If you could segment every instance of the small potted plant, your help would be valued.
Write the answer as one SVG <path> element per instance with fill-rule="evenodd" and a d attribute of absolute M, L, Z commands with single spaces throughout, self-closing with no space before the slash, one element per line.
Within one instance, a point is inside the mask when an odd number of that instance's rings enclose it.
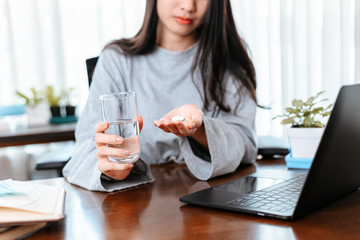
<path fill-rule="evenodd" d="M 49 104 L 52 117 L 61 117 L 61 110 L 60 103 L 63 98 L 64 98 L 64 93 L 56 94 L 54 89 L 53 86 L 47 86 L 45 92 L 48 103 Z"/>
<path fill-rule="evenodd" d="M 274 118 L 282 117 L 281 125 L 292 125 L 288 130 L 288 134 L 290 146 L 290 156 L 293 158 L 301 158 L 312 159 L 314 156 L 321 138 L 325 126 L 324 122 L 331 112 L 333 104 L 330 104 L 325 107 L 321 106 L 329 99 L 318 99 L 325 92 L 322 91 L 304 101 L 295 98 L 292 102 L 292 106 L 285 108 L 285 113 Z"/>
<path fill-rule="evenodd" d="M 31 93 L 30 95 L 26 95 L 26 94 L 19 91 L 15 91 L 17 95 L 25 100 L 26 111 L 28 118 L 28 122 L 29 126 L 43 125 L 48 123 L 49 115 L 48 111 L 48 107 L 46 105 L 43 101 L 44 100 L 42 91 L 38 91 L 33 87 L 30 89 Z"/>
<path fill-rule="evenodd" d="M 68 88 L 63 91 L 63 95 L 65 100 L 65 104 L 66 116 L 74 116 L 75 114 L 76 106 L 73 105 L 72 100 L 73 97 L 72 94 L 74 90 L 74 88 Z"/>

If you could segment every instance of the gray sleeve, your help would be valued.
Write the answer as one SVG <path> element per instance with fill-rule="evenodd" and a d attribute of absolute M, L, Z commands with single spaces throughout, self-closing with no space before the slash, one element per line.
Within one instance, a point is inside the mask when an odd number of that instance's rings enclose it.
<path fill-rule="evenodd" d="M 236 114 L 225 113 L 221 112 L 216 118 L 208 116 L 204 116 L 204 124 L 209 148 L 210 160 L 199 157 L 199 154 L 195 154 L 191 147 L 191 143 L 188 138 L 181 138 L 180 142 L 181 152 L 190 171 L 200 180 L 207 180 L 214 177 L 235 171 L 241 163 L 245 163 L 250 164 L 255 162 L 257 153 L 257 147 L 255 130 L 255 126 L 256 105 L 248 92 L 242 89 L 242 100 L 240 105 L 237 109 Z M 227 99 L 230 103 L 231 96 Z"/>
<path fill-rule="evenodd" d="M 107 182 L 101 179 L 101 173 L 97 166 L 96 150 L 94 138 L 95 136 L 94 128 L 96 124 L 102 121 L 101 111 L 99 99 L 99 95 L 126 90 L 126 86 L 122 80 L 122 75 L 121 64 L 113 59 L 120 56 L 113 51 L 109 50 L 105 50 L 99 59 L 95 69 L 88 99 L 86 105 L 78 122 L 75 134 L 76 140 L 75 146 L 71 160 L 66 165 L 63 170 L 63 174 L 69 182 L 80 186 L 89 190 L 102 191 L 110 192 L 115 190 L 119 190 L 154 181 L 149 168 L 148 164 L 140 160 L 135 165 L 128 178 L 122 181 Z"/>

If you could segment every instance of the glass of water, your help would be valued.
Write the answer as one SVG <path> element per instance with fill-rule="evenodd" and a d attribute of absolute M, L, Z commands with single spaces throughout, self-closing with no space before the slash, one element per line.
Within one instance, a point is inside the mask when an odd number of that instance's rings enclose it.
<path fill-rule="evenodd" d="M 135 92 L 120 92 L 116 93 L 113 93 L 100 96 L 101 108 L 102 110 L 103 120 L 109 122 L 109 127 L 104 133 L 117 135 L 123 137 L 124 141 L 120 144 L 110 144 L 107 146 L 121 148 L 130 152 L 130 155 L 126 157 L 108 156 L 109 160 L 114 162 L 123 163 L 130 163 L 134 162 L 139 159 L 140 155 L 139 125 L 137 115 L 137 111 L 136 96 Z"/>

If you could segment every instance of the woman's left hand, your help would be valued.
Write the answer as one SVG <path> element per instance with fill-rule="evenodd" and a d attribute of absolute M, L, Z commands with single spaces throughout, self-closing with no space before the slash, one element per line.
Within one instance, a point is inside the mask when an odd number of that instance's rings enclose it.
<path fill-rule="evenodd" d="M 155 126 L 161 129 L 166 132 L 172 133 L 179 137 L 191 136 L 203 125 L 203 121 L 204 115 L 197 105 L 193 104 L 187 104 L 175 109 L 174 109 L 167 114 L 159 120 L 154 121 Z M 183 117 L 185 121 L 175 120 L 171 119 L 176 116 Z"/>

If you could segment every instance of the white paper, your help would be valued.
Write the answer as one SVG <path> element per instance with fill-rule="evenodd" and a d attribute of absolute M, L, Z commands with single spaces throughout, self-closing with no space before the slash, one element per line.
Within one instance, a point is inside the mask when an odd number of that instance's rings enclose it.
<path fill-rule="evenodd" d="M 25 210 L 42 213 L 52 214 L 55 208 L 56 202 L 59 192 L 57 187 L 49 186 L 40 184 L 36 184 L 22 181 L 15 181 L 8 179 L 9 180 L 0 181 L 0 207 L 4 207 Z"/>

